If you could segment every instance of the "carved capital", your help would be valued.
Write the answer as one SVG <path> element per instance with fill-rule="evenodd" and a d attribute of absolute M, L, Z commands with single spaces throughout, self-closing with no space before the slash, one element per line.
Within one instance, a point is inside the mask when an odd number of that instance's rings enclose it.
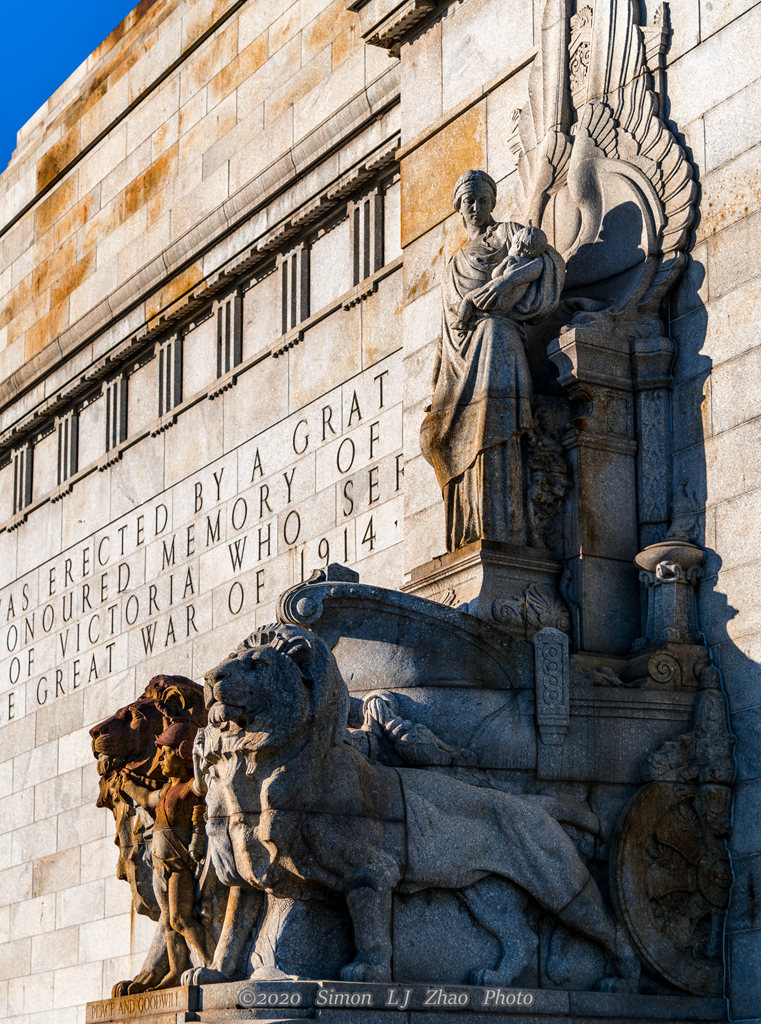
<path fill-rule="evenodd" d="M 585 384 L 631 390 L 630 342 L 623 332 L 582 327 L 574 327 L 564 332 L 548 344 L 547 355 L 558 369 L 560 383 L 572 394 Z"/>
<path fill-rule="evenodd" d="M 635 645 L 640 648 L 671 643 L 700 643 L 695 607 L 694 590 L 702 574 L 703 549 L 686 541 L 670 540 L 648 546 L 636 556 L 635 562 L 640 568 L 640 580 L 645 584 L 647 593 L 647 621 L 644 637 Z"/>
<path fill-rule="evenodd" d="M 649 333 L 635 339 L 632 350 L 632 361 L 633 378 L 638 388 L 661 388 L 671 390 L 671 376 L 670 372 L 675 353 L 675 346 L 672 339 L 659 333 L 654 335 Z"/>

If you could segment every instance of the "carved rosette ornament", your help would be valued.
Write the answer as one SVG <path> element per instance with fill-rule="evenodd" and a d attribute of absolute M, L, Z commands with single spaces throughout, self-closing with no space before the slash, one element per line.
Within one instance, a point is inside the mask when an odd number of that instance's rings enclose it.
<path fill-rule="evenodd" d="M 727 709 L 717 670 L 709 665 L 702 670 L 692 730 L 666 743 L 646 760 L 643 775 L 653 781 L 635 796 L 624 813 L 613 855 L 612 873 L 618 905 L 640 956 L 658 976 L 693 994 L 720 995 L 723 988 L 723 928 L 732 882 L 732 870 L 726 843 L 731 824 L 732 779 L 734 774 L 733 741 L 727 728 Z"/>
<path fill-rule="evenodd" d="M 629 807 L 615 853 L 614 872 L 619 906 L 642 960 L 656 973 L 679 988 L 696 994 L 721 995 L 723 975 L 722 954 L 723 919 L 728 905 L 732 876 L 731 867 L 721 832 L 717 833 L 712 826 L 717 797 L 714 791 L 725 787 L 695 787 L 668 783 L 653 783 L 640 792 Z"/>

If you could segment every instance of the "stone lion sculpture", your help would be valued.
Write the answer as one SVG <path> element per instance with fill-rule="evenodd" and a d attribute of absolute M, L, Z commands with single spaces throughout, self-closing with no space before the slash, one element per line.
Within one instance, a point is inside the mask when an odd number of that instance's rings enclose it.
<path fill-rule="evenodd" d="M 509 984 L 528 961 L 536 943 L 519 911 L 527 893 L 566 927 L 601 946 L 610 965 L 601 983 L 606 988 L 636 989 L 640 967 L 622 930 L 611 921 L 596 885 L 563 827 L 537 802 L 499 790 L 476 786 L 434 771 L 383 765 L 372 761 L 346 739 L 348 693 L 332 653 L 316 635 L 302 627 L 279 625 L 258 630 L 205 678 L 205 698 L 208 716 L 203 755 L 207 797 L 209 852 L 221 881 L 235 888 L 213 964 L 185 975 L 184 982 L 222 980 L 240 953 L 240 937 L 249 927 L 253 912 L 245 894 L 263 893 L 290 900 L 321 899 L 328 892 L 344 896 L 353 929 L 356 957 L 339 972 L 343 980 L 385 982 L 392 980 L 392 897 L 433 889 L 460 891 L 466 898 L 479 881 L 490 877 L 503 880 L 515 897 L 503 902 L 486 927 L 500 939 L 501 955 L 497 965 L 472 964 L 472 984 Z M 236 923 L 235 913 L 250 917 Z"/>
<path fill-rule="evenodd" d="M 115 842 L 118 848 L 117 877 L 129 883 L 136 912 L 158 921 L 160 914 L 155 892 L 150 840 L 145 835 L 154 822 L 124 790 L 124 781 L 131 780 L 157 792 L 164 784 L 156 738 L 172 725 L 184 722 L 200 727 L 205 721 L 203 688 L 184 676 L 159 675 L 152 678 L 139 697 L 90 730 L 93 753 L 97 759 L 100 784 L 97 806 L 110 808 L 114 816 L 116 829 Z M 113 996 L 141 992 L 157 986 L 168 970 L 166 939 L 163 929 L 158 928 L 142 968 L 135 978 L 118 982 L 113 988 Z"/>

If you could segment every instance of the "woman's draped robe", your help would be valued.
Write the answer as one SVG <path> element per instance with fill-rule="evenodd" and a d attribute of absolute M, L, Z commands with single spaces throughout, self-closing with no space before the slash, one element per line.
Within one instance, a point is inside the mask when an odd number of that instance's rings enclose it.
<path fill-rule="evenodd" d="M 452 551 L 478 539 L 523 545 L 528 542 L 521 445 L 521 438 L 532 429 L 532 384 L 524 346 L 523 323 L 549 314 L 558 303 L 564 279 L 564 264 L 558 253 L 550 247 L 540 258 L 544 265 L 540 278 L 529 284 L 519 301 L 510 308 L 475 311 L 467 331 L 454 328 L 463 295 L 490 282 L 492 272 L 504 259 L 519 224 L 509 222 L 492 225 L 483 235 L 470 240 L 450 258 L 442 283 L 443 328 L 435 375 L 433 401 L 420 430 L 422 455 L 434 466 L 445 504 L 447 550 Z"/>

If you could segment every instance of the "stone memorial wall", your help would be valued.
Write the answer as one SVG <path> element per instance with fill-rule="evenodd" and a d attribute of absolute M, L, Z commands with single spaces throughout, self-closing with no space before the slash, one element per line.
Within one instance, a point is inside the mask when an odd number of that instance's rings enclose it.
<path fill-rule="evenodd" d="M 758 221 L 761 135 L 757 58 L 761 4 L 712 0 L 144 0 L 25 125 L 0 184 L 0 1015 L 11 1024 L 217 1020 L 225 1016 L 399 1024 L 490 1019 L 761 1020 L 760 646 L 754 584 L 759 571 Z M 293 836 L 265 847 L 303 883 L 272 882 L 208 826 L 268 763 L 247 745 L 263 709 L 228 683 L 250 688 L 249 661 L 275 659 L 266 712 L 292 705 L 290 659 L 312 694 L 298 751 L 320 744 L 324 699 L 339 738 L 312 773 L 298 761 L 298 813 L 355 818 L 351 833 L 315 831 L 310 840 L 331 865 L 330 900 L 312 900 L 314 864 Z M 206 725 L 196 781 L 211 843 L 195 912 L 217 948 L 213 959 L 190 947 L 189 970 L 173 974 L 173 929 L 155 901 L 140 784 L 159 794 L 162 772 L 133 756 L 128 775 L 105 737 L 120 708 L 136 708 L 130 730 L 182 728 Z M 205 680 L 207 723 L 160 691 L 141 699 L 153 676 Z M 230 754 L 230 730 L 242 729 L 241 777 L 234 785 L 214 766 Z M 401 780 L 407 860 L 401 864 L 391 773 Z M 493 849 L 487 880 L 467 873 Z M 523 224 L 542 231 L 512 248 Z"/>

